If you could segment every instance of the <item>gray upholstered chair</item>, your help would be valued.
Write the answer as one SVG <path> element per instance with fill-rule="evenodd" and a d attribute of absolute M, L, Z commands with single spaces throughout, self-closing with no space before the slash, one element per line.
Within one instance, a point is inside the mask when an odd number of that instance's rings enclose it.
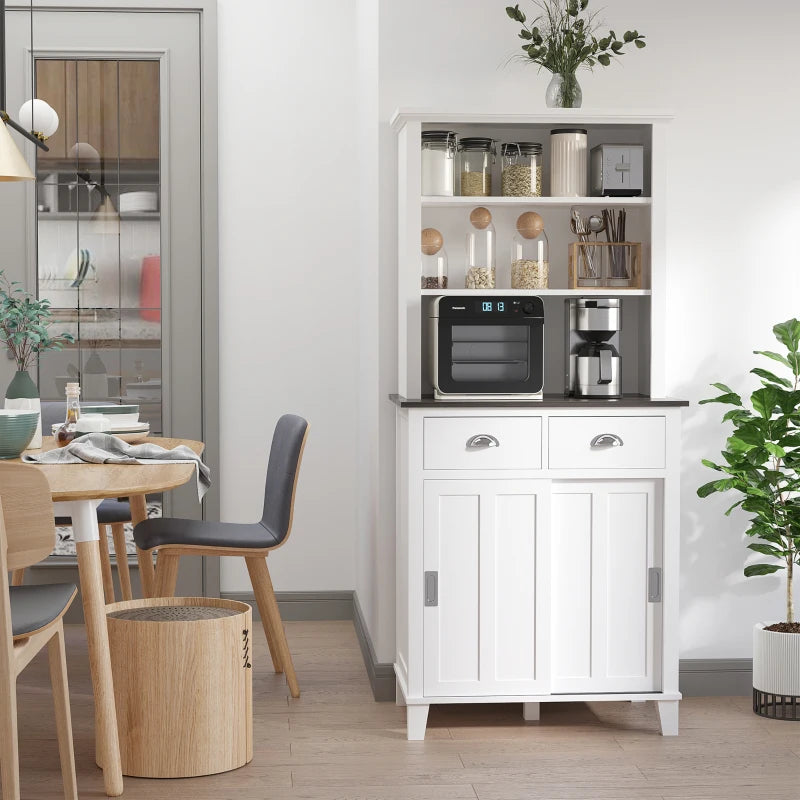
<path fill-rule="evenodd" d="M 268 554 L 285 543 L 291 531 L 294 502 L 301 461 L 309 427 L 306 419 L 289 413 L 279 419 L 273 435 L 266 478 L 264 506 L 261 520 L 251 524 L 243 524 L 163 518 L 147 520 L 134 527 L 134 537 L 137 547 L 147 557 L 152 557 L 151 551 L 157 550 L 155 597 L 170 597 L 174 595 L 180 557 L 185 555 L 204 556 L 241 556 L 245 558 L 262 621 L 275 671 L 284 672 L 292 697 L 299 697 L 299 688 L 266 561 Z"/>
<path fill-rule="evenodd" d="M 107 603 L 114 603 L 115 595 L 107 533 L 109 526 L 112 533 L 117 564 L 122 600 L 132 600 L 131 581 L 126 547 L 124 525 L 132 521 L 130 505 L 126 500 L 105 499 L 101 502 L 97 510 L 98 524 L 100 528 L 100 549 L 105 598 Z M 49 435 L 53 424 L 64 422 L 66 411 L 66 403 L 46 401 L 41 403 L 42 430 L 44 434 Z M 24 570 L 18 570 L 13 573 L 12 585 L 21 585 L 24 578 Z M 56 526 L 71 526 L 71 517 L 55 517 Z"/>
<path fill-rule="evenodd" d="M 6 575 L 9 570 L 19 570 L 38 562 L 50 554 L 56 541 L 50 490 L 44 474 L 28 465 L 0 465 L 0 594 L 0 739 L 0 768 L 3 800 L 20 800 L 16 692 L 17 677 L 39 651 L 47 644 L 55 710 L 55 716 L 65 799 L 77 800 L 77 793 L 62 618 L 77 594 L 74 584 L 54 584 L 8 588 Z"/>

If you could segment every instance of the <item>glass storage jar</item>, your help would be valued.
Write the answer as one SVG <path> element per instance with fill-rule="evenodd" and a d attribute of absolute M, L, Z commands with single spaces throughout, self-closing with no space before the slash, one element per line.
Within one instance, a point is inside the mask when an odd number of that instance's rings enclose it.
<path fill-rule="evenodd" d="M 452 131 L 440 131 L 424 131 L 421 135 L 421 191 L 423 195 L 444 196 L 453 196 L 455 192 L 455 170 L 457 135 Z"/>
<path fill-rule="evenodd" d="M 421 238 L 421 250 L 422 254 L 421 265 L 421 289 L 448 289 L 448 267 L 446 251 L 443 247 L 443 238 L 441 233 L 433 228 L 422 229 Z"/>
<path fill-rule="evenodd" d="M 549 245 L 541 216 L 535 212 L 527 212 L 519 216 L 516 225 L 517 232 L 512 240 L 511 251 L 511 289 L 548 289 L 549 265 Z"/>
<path fill-rule="evenodd" d="M 462 196 L 492 196 L 492 169 L 495 162 L 496 151 L 494 139 L 479 137 L 463 138 L 459 141 L 460 162 L 460 192 Z"/>
<path fill-rule="evenodd" d="M 501 162 L 502 166 L 501 181 L 502 196 L 519 197 L 529 196 L 534 197 L 540 197 L 542 193 L 542 144 L 533 142 L 503 143 L 501 150 Z"/>
<path fill-rule="evenodd" d="M 486 207 L 478 207 L 471 212 L 470 216 L 471 230 L 467 233 L 466 246 L 467 250 L 465 288 L 479 290 L 492 289 L 496 287 L 495 245 L 496 239 L 491 212 Z"/>

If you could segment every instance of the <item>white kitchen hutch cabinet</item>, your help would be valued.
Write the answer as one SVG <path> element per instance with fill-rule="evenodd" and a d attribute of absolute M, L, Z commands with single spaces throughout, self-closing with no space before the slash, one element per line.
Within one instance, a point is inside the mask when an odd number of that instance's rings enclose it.
<path fill-rule="evenodd" d="M 605 115 L 574 109 L 527 116 L 398 111 L 391 122 L 398 135 L 399 190 L 398 244 L 399 356 L 397 407 L 397 700 L 407 706 L 408 739 L 423 739 L 430 703 L 519 702 L 526 720 L 538 720 L 540 703 L 594 700 L 656 701 L 664 735 L 678 733 L 678 642 L 679 492 L 682 401 L 664 398 L 665 316 L 664 167 L 667 115 Z M 539 295 L 545 303 L 545 395 L 541 401 L 434 401 L 428 372 L 426 310 L 433 294 L 473 294 L 463 288 L 459 235 L 471 210 L 480 204 L 492 210 L 498 238 L 498 289 L 477 294 Z M 588 128 L 590 143 L 642 143 L 645 155 L 645 194 L 636 198 L 421 197 L 420 135 L 423 130 L 444 129 L 506 141 L 542 141 L 547 191 L 549 129 L 566 125 Z M 573 296 L 623 297 L 623 398 L 616 401 L 564 398 L 564 299 Z M 573 207 L 626 207 L 630 240 L 642 242 L 642 289 L 568 289 L 569 210 Z M 547 290 L 514 291 L 504 282 L 501 243 L 511 237 L 516 216 L 529 209 L 542 214 L 550 242 L 550 282 Z M 449 257 L 449 289 L 442 291 L 420 289 L 420 229 L 434 226 L 443 233 Z M 477 449 L 466 444 L 477 435 L 493 437 L 498 446 Z M 611 434 L 621 446 L 597 446 L 600 434 Z"/>

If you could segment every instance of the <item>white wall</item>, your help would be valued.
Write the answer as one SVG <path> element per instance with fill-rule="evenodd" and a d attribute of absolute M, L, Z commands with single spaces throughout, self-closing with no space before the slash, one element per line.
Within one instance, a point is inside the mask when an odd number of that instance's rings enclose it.
<path fill-rule="evenodd" d="M 800 275 L 793 221 L 800 208 L 800 161 L 796 156 L 800 109 L 791 64 L 800 7 L 794 0 L 774 0 L 767 13 L 745 0 L 727 2 L 604 0 L 602 16 L 618 33 L 632 26 L 648 36 L 648 47 L 627 57 L 623 65 L 581 73 L 585 107 L 604 109 L 673 110 L 676 117 L 670 132 L 668 207 L 668 305 L 671 322 L 666 383 L 669 393 L 693 401 L 685 414 L 682 525 L 681 653 L 683 658 L 750 657 L 752 622 L 781 616 L 783 601 L 777 577 L 743 579 L 745 515 L 722 517 L 727 498 L 697 499 L 694 488 L 710 479 L 698 459 L 715 455 L 725 439 L 717 408 L 696 406 L 713 379 L 748 388 L 747 370 L 756 363 L 750 351 L 771 347 L 771 325 L 799 313 Z M 396 249 L 395 144 L 387 122 L 396 106 L 457 110 L 540 111 L 548 77 L 519 62 L 503 66 L 517 44 L 515 27 L 504 13 L 506 0 L 380 0 L 380 309 L 380 367 L 378 373 L 380 504 L 373 546 L 376 559 L 378 618 L 371 632 L 381 661 L 394 659 L 393 561 L 388 562 L 394 523 L 394 409 L 383 398 L 396 388 Z"/>
<path fill-rule="evenodd" d="M 358 333 L 358 269 L 353 257 L 359 237 L 355 126 L 358 86 L 356 64 L 355 1 L 289 3 L 219 0 L 219 182 L 220 232 L 221 512 L 224 520 L 245 522 L 260 518 L 266 462 L 273 427 L 279 415 L 290 410 L 309 418 L 311 429 L 298 490 L 292 541 L 269 559 L 277 590 L 335 590 L 355 587 Z M 241 558 L 222 564 L 222 591 L 248 591 L 249 583 Z"/>

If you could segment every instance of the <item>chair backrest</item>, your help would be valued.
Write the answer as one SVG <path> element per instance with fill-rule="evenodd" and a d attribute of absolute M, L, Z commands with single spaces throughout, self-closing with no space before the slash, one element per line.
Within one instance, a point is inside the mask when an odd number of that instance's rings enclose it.
<path fill-rule="evenodd" d="M 47 479 L 38 468 L 19 464 L 0 464 L 0 493 L 7 546 L 7 570 L 19 569 L 38 563 L 49 555 L 55 547 L 56 539 L 51 493 Z"/>
<path fill-rule="evenodd" d="M 291 530 L 295 494 L 303 452 L 309 427 L 308 422 L 302 417 L 287 413 L 278 420 L 273 436 L 270 452 L 266 479 L 264 507 L 261 523 L 276 536 L 278 543 L 285 541 Z"/>

